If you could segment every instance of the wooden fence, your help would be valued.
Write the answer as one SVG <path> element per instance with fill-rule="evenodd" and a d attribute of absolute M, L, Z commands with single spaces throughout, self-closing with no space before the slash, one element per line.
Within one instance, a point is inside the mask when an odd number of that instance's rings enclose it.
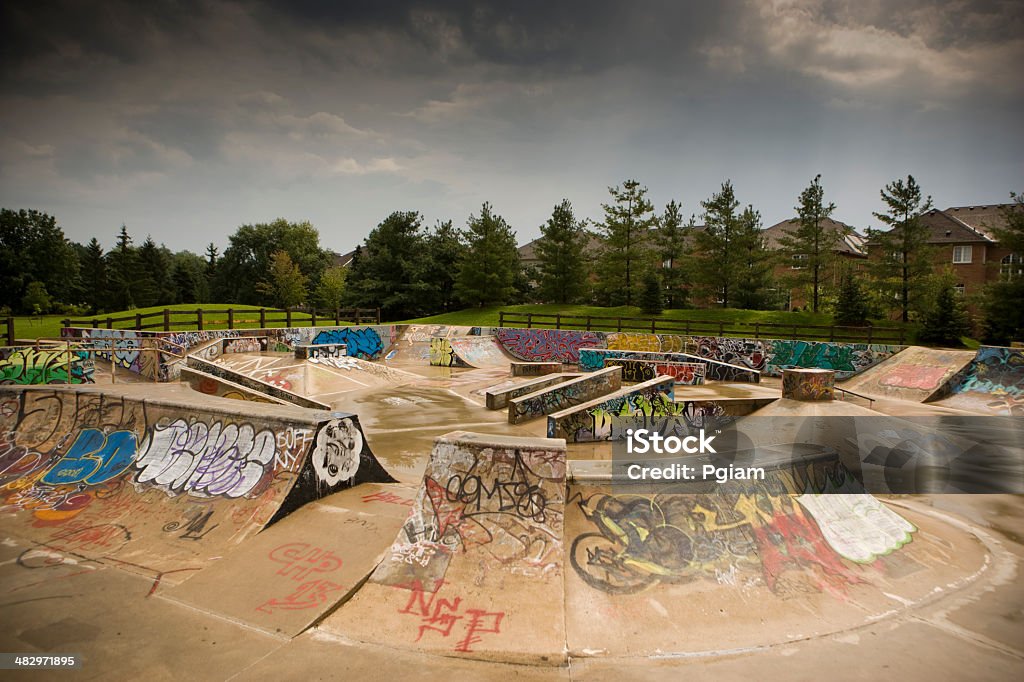
<path fill-rule="evenodd" d="M 0 327 L 4 328 L 4 333 L 0 337 L 3 341 L 4 345 L 11 346 L 15 346 L 15 335 L 14 316 L 8 316 L 5 318 L 0 318 Z"/>
<path fill-rule="evenodd" d="M 709 336 L 755 338 L 779 338 L 801 340 L 820 340 L 875 344 L 890 344 L 905 345 L 908 330 L 904 326 L 892 327 L 789 324 L 756 322 L 734 322 L 699 320 L 559 315 L 500 311 L 499 316 L 499 327 L 534 327 L 596 331 L 639 332 L 655 334 L 673 334 L 689 336 Z"/>
<path fill-rule="evenodd" d="M 194 310 L 176 310 L 166 309 L 157 312 L 116 317 L 95 317 L 87 319 L 62 319 L 62 327 L 85 327 L 115 329 L 178 331 L 185 329 L 194 329 L 198 330 L 224 328 L 228 329 L 315 326 L 319 323 L 339 326 L 343 323 L 360 324 L 380 324 L 380 309 L 343 309 L 332 311 L 263 308 L 255 309 L 208 309 L 198 308 Z"/>

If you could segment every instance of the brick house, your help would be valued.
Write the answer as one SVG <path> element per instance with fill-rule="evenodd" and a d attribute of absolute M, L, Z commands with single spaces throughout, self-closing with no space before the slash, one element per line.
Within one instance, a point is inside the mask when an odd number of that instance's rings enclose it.
<path fill-rule="evenodd" d="M 849 225 L 827 217 L 823 222 L 824 232 L 837 235 L 836 258 L 831 268 L 824 270 L 821 275 L 821 283 L 827 288 L 837 288 L 844 268 L 852 264 L 856 267 L 862 267 L 868 257 L 865 238 Z M 800 223 L 797 217 L 774 224 L 763 231 L 765 245 L 768 250 L 779 253 L 779 259 L 773 270 L 773 278 L 783 287 L 787 281 L 792 282 L 795 275 L 806 267 L 806 256 L 796 254 L 788 258 L 781 254 L 783 237 L 799 230 Z M 794 285 L 789 287 L 789 310 L 808 305 L 811 293 L 806 286 Z"/>
<path fill-rule="evenodd" d="M 994 205 L 951 207 L 944 210 L 931 209 L 920 216 L 920 221 L 929 231 L 928 244 L 933 250 L 933 260 L 935 272 L 941 272 L 948 267 L 956 275 L 956 288 L 961 294 L 972 297 L 982 293 L 986 285 L 992 282 L 1024 276 L 1023 254 L 1016 254 L 1000 245 L 992 229 L 1006 227 L 1005 210 L 1020 210 L 1013 204 Z M 877 250 L 872 246 L 868 250 L 873 256 Z"/>

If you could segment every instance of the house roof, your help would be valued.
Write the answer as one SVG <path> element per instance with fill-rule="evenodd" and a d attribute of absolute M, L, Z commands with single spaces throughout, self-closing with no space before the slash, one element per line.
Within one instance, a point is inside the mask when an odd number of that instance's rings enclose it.
<path fill-rule="evenodd" d="M 840 254 L 862 257 L 866 256 L 866 239 L 848 224 L 827 217 L 823 222 L 824 229 L 829 232 L 841 234 L 841 239 L 836 250 Z M 794 232 L 800 228 L 800 222 L 798 218 L 792 218 L 780 222 L 767 228 L 763 232 L 766 248 L 773 250 L 778 250 L 782 248 L 781 239 L 786 235 Z"/>
<path fill-rule="evenodd" d="M 920 222 L 929 229 L 928 244 L 973 243 L 995 243 L 999 241 L 992 230 L 1006 227 L 1007 223 L 1005 215 L 1006 210 L 1021 210 L 1017 204 L 986 205 L 951 207 L 944 210 L 932 209 L 920 215 Z"/>
<path fill-rule="evenodd" d="M 992 228 L 1002 229 L 1007 226 L 1005 213 L 1009 210 L 1022 210 L 1018 204 L 999 204 L 995 205 L 987 205 L 952 207 L 945 209 L 945 213 L 969 228 L 991 240 L 996 241 Z"/>
<path fill-rule="evenodd" d="M 518 247 L 519 258 L 521 262 L 526 262 L 539 261 L 539 257 L 536 249 L 540 238 L 538 238 Z M 601 246 L 601 240 L 597 235 L 588 231 L 586 233 L 588 238 L 583 248 L 584 255 L 590 257 L 597 254 Z"/>

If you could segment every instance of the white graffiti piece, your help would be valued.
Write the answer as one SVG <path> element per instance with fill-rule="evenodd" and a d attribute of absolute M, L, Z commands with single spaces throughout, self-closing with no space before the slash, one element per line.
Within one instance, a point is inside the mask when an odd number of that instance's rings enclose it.
<path fill-rule="evenodd" d="M 854 562 L 867 563 L 893 551 L 912 541 L 911 534 L 917 530 L 914 525 L 882 504 L 879 500 L 868 494 L 804 494 L 796 499 L 814 518 L 828 543 L 837 553 Z"/>
<path fill-rule="evenodd" d="M 330 366 L 339 369 L 344 369 L 348 370 L 355 369 L 362 369 L 355 358 L 340 356 L 342 357 L 315 356 L 308 359 L 308 362 L 312 364 L 320 364 Z"/>
<path fill-rule="evenodd" d="M 269 430 L 256 431 L 251 425 L 223 424 L 219 422 L 210 425 L 200 422 L 189 424 L 181 418 L 169 424 L 155 426 L 146 436 L 140 448 L 141 454 L 136 463 L 139 482 L 153 482 L 173 492 L 182 492 L 200 496 L 215 496 L 240 497 L 253 490 L 275 458 L 275 435 Z"/>
<path fill-rule="evenodd" d="M 312 453 L 314 469 L 320 481 L 330 486 L 353 479 L 358 469 L 363 445 L 362 434 L 352 419 L 336 419 L 328 422 L 317 435 L 314 449 Z"/>
<path fill-rule="evenodd" d="M 444 547 L 427 542 L 419 542 L 414 544 L 409 544 L 395 545 L 391 548 L 393 561 L 408 564 L 416 564 L 425 567 L 429 564 L 433 556 L 438 552 L 439 546 L 442 551 L 446 551 Z"/>
<path fill-rule="evenodd" d="M 300 454 L 306 451 L 313 438 L 313 433 L 310 429 L 289 427 L 277 433 L 277 452 L 275 458 L 275 470 L 291 469 L 296 462 Z"/>

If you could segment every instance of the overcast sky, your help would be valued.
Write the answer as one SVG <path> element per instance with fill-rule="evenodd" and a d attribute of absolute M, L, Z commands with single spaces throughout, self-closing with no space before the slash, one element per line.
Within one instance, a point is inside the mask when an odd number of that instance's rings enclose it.
<path fill-rule="evenodd" d="M 139 244 L 148 233 L 171 248 L 200 251 L 212 240 L 222 249 L 238 225 L 282 218 L 312 221 L 324 246 L 344 253 L 393 210 L 420 210 L 429 225 L 446 218 L 460 225 L 487 200 L 515 228 L 521 243 L 534 238 L 555 204 L 568 197 L 580 216 L 600 221 L 609 186 L 633 177 L 645 185 L 659 212 L 673 198 L 689 216 L 729 178 L 740 200 L 762 211 L 765 227 L 793 215 L 799 193 L 819 172 L 836 218 L 862 229 L 877 225 L 881 186 L 910 172 L 940 207 L 1007 202 L 1010 190 L 1024 191 L 1024 2 L 803 1 L 753 2 L 348 2 L 309 0 L 280 3 L 183 2 L 4 2 L 0 11 L 0 206 L 41 210 L 55 215 L 69 238 L 83 243 L 95 235 L 108 248 L 123 222 Z"/>

